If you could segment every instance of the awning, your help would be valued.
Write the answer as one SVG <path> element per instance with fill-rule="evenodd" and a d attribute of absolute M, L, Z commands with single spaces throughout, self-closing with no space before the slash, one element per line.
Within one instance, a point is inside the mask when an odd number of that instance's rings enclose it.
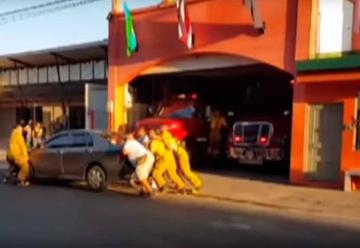
<path fill-rule="evenodd" d="M 0 56 L 0 69 L 9 69 L 17 67 L 36 67 L 54 65 L 58 61 L 59 64 L 66 64 L 77 63 L 85 61 L 94 60 L 105 60 L 107 57 L 107 48 L 108 42 L 106 40 L 99 41 L 86 43 L 50 49 L 31 52 L 3 55 Z"/>

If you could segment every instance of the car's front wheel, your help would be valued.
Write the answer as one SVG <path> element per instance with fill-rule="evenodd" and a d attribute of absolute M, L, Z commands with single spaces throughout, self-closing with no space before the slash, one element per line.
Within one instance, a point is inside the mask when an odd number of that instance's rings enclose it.
<path fill-rule="evenodd" d="M 106 187 L 106 174 L 104 170 L 104 169 L 97 165 L 94 165 L 90 167 L 90 168 L 87 172 L 86 180 L 91 190 L 96 191 L 103 191 Z"/>

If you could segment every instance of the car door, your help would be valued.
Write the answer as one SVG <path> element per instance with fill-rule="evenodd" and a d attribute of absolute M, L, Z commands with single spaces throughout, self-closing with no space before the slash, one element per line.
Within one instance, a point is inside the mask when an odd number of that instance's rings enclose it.
<path fill-rule="evenodd" d="M 44 176 L 57 177 L 63 173 L 62 162 L 63 156 L 63 150 L 71 144 L 71 140 L 69 134 L 64 133 L 57 135 L 48 141 L 43 149 L 38 149 L 34 151 L 31 155 L 31 161 L 35 169 L 36 173 Z"/>
<path fill-rule="evenodd" d="M 93 142 L 92 138 L 90 134 L 86 132 L 77 132 L 71 134 L 72 141 L 72 145 L 64 152 L 63 156 L 63 160 L 64 176 L 67 178 L 81 179 L 88 161 L 90 160 L 89 157 L 93 151 Z"/>

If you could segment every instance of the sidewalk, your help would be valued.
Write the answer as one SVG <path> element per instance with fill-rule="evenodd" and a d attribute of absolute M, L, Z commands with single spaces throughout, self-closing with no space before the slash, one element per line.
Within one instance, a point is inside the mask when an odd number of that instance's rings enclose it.
<path fill-rule="evenodd" d="M 350 193 L 346 193 L 342 191 L 295 186 L 272 183 L 239 178 L 234 178 L 204 173 L 200 173 L 205 185 L 198 196 L 253 205 L 264 207 L 275 208 L 281 210 L 286 210 L 318 214 L 324 216 L 346 219 L 360 223 L 360 193 L 354 192 Z"/>

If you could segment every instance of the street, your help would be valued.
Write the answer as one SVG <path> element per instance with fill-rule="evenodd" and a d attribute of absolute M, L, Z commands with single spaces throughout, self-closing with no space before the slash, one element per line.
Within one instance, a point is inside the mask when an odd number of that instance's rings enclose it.
<path fill-rule="evenodd" d="M 46 182 L 41 184 L 36 184 L 29 188 L 21 188 L 11 185 L 0 185 L 0 192 L 1 201 L 0 208 L 0 247 L 137 247 L 238 247 L 243 246 L 266 247 L 275 246 L 300 247 L 323 246 L 360 247 L 360 229 L 330 225 L 315 221 L 303 221 L 249 211 L 240 204 L 232 204 L 213 200 L 201 199 L 191 196 L 184 196 L 167 194 L 151 199 L 143 199 L 134 195 L 111 192 L 95 193 L 61 183 Z"/>

